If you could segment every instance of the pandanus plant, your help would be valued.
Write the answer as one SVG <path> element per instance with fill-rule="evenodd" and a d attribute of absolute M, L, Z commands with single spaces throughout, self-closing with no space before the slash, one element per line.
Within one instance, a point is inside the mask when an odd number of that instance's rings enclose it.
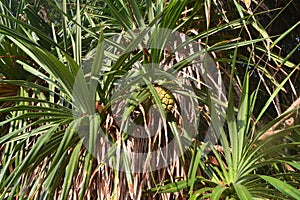
<path fill-rule="evenodd" d="M 279 163 L 284 163 L 295 170 L 300 168 L 295 155 L 287 156 L 281 151 L 276 153 L 282 157 L 269 157 L 268 153 L 275 153 L 279 149 L 298 148 L 298 142 L 288 138 L 284 145 L 268 147 L 268 141 L 289 132 L 299 134 L 296 126 L 284 130 L 279 134 L 261 142 L 256 139 L 269 128 L 285 116 L 280 117 L 259 131 L 250 123 L 258 88 L 249 100 L 248 75 L 246 76 L 236 122 L 232 93 L 228 96 L 228 107 L 224 91 L 212 96 L 212 86 L 220 86 L 221 71 L 209 71 L 211 66 L 216 66 L 206 52 L 220 51 L 220 55 L 230 55 L 233 49 L 251 47 L 258 51 L 266 51 L 271 59 L 293 68 L 294 64 L 269 51 L 269 38 L 265 31 L 255 19 L 255 15 L 244 16 L 246 12 L 237 1 L 232 1 L 240 17 L 229 21 L 222 7 L 214 6 L 220 15 L 213 15 L 210 2 L 197 2 L 191 6 L 187 0 L 161 1 L 94 1 L 83 4 L 79 1 L 49 2 L 60 16 L 58 21 L 40 15 L 39 1 L 32 6 L 24 0 L 19 2 L 17 10 L 10 2 L 1 1 L 0 40 L 2 54 L 10 52 L 10 57 L 1 57 L 1 75 L 7 76 L 0 83 L 18 88 L 17 95 L 1 96 L 0 102 L 11 102 L 10 107 L 1 107 L 0 112 L 5 116 L 0 125 L 5 132 L 0 139 L 1 162 L 0 177 L 0 199 L 126 199 L 157 198 L 164 199 L 189 197 L 194 198 L 246 198 L 257 197 L 266 189 L 274 192 L 272 185 L 281 192 L 278 196 L 284 198 L 285 194 L 295 198 L 298 194 L 294 186 L 299 182 L 299 175 L 292 171 L 285 176 L 279 175 L 284 169 Z M 224 41 L 213 41 L 214 45 L 209 45 L 211 36 L 233 30 L 246 28 L 250 26 L 264 37 L 251 40 L 239 41 L 241 36 Z M 207 119 L 213 134 L 210 143 L 199 139 L 200 124 L 192 122 L 201 117 Z M 238 60 L 236 51 L 232 63 L 243 62 L 251 64 L 253 59 L 240 55 Z M 272 171 L 279 172 L 273 176 L 258 172 L 272 162 Z M 157 150 L 167 156 L 151 160 L 151 153 Z M 232 65 L 231 85 L 238 86 L 239 80 L 233 77 L 236 66 Z M 211 22 L 218 20 L 221 15 L 223 23 L 210 29 Z M 263 66 L 256 64 L 257 70 L 270 76 Z M 222 129 L 226 108 L 228 129 Z M 272 96 L 268 105 L 287 80 L 289 75 Z M 23 77 L 9 76 L 15 69 Z M 207 151 L 211 151 L 207 158 L 214 158 L 215 162 L 205 161 Z M 232 58 L 221 60 L 215 56 L 216 61 L 232 62 Z M 199 23 L 199 31 L 189 27 Z M 215 149 L 219 138 L 222 148 Z M 261 113 L 268 109 L 266 104 Z M 170 141 L 174 141 L 173 146 L 169 147 Z M 180 33 L 189 33 L 190 37 Z M 140 152 L 145 157 L 139 158 Z"/>

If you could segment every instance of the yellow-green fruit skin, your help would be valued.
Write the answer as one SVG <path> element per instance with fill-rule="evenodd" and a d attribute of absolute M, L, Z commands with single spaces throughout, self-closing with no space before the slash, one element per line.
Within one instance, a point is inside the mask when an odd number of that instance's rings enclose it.
<path fill-rule="evenodd" d="M 156 86 L 154 87 L 157 93 L 162 104 L 162 107 L 168 112 L 170 112 L 173 108 L 175 103 L 175 99 L 172 93 L 167 89 L 160 86 Z M 155 101 L 153 97 L 152 99 L 152 103 L 155 104 Z"/>

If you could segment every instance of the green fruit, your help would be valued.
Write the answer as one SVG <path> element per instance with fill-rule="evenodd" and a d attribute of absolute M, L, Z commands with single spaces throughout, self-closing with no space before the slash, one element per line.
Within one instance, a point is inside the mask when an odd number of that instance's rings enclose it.
<path fill-rule="evenodd" d="M 162 104 L 162 107 L 168 112 L 170 112 L 173 108 L 175 103 L 175 99 L 173 95 L 170 90 L 167 89 L 163 87 L 159 86 L 156 86 L 154 87 Z M 152 103 L 155 104 L 155 101 L 153 97 L 152 98 Z"/>

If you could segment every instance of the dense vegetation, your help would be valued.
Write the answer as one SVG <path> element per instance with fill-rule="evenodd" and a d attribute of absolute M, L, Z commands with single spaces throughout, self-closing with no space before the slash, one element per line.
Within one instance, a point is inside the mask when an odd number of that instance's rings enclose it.
<path fill-rule="evenodd" d="M 22 0 L 16 1 L 0 0 L 0 195 L 0 199 L 216 199 L 300 199 L 300 193 L 300 118 L 299 114 L 300 96 L 299 60 L 300 54 L 300 3 L 296 0 L 262 0 L 258 1 L 244 0 L 217 1 L 173 0 L 108 0 L 96 1 L 84 0 L 38 1 Z"/>

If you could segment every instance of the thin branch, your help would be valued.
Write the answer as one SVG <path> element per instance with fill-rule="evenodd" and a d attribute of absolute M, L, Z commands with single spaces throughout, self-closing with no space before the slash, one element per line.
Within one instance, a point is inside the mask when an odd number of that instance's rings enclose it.
<path fill-rule="evenodd" d="M 274 130 L 279 126 L 279 125 L 283 123 L 287 125 L 292 125 L 294 120 L 293 117 L 291 117 L 294 113 L 295 112 L 291 112 L 279 121 L 274 125 L 267 131 L 262 135 L 259 138 L 259 140 L 263 140 L 267 138 L 272 135 L 276 134 L 278 132 Z M 300 97 L 298 97 L 298 99 L 294 101 L 291 105 L 285 112 L 285 113 L 290 111 L 300 106 Z"/>

